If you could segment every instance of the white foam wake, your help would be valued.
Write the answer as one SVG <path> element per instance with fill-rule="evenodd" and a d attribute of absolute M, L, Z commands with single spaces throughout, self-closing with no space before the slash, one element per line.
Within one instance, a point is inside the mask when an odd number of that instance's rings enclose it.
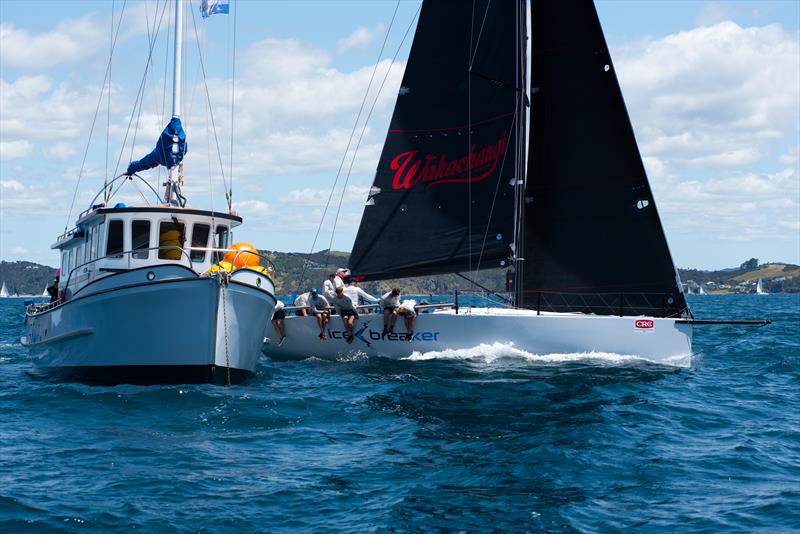
<path fill-rule="evenodd" d="M 496 342 L 489 344 L 481 344 L 471 348 L 459 349 L 447 349 L 439 351 L 420 352 L 415 351 L 406 359 L 420 361 L 438 359 L 467 360 L 474 360 L 491 363 L 501 358 L 517 358 L 529 361 L 547 363 L 569 362 L 587 360 L 601 360 L 608 363 L 616 364 L 643 360 L 640 356 L 600 352 L 587 352 L 536 354 L 517 348 L 511 342 L 505 343 Z"/>

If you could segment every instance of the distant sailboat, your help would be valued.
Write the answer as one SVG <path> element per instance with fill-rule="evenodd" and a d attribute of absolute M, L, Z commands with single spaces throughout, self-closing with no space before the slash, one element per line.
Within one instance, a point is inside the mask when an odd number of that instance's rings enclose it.
<path fill-rule="evenodd" d="M 7 288 L 5 283 L 3 281 L 2 286 L 2 288 L 0 288 L 0 298 L 8 298 L 11 296 L 10 295 Z"/>
<path fill-rule="evenodd" d="M 695 291 L 694 291 L 691 283 L 687 283 L 687 294 L 690 295 L 694 295 L 696 294 Z"/>
<path fill-rule="evenodd" d="M 47 288 L 49 286 L 45 286 L 45 287 L 41 295 L 41 297 L 49 297 L 49 294 Z"/>
<path fill-rule="evenodd" d="M 702 285 L 700 285 L 698 295 L 706 295 L 706 293 Z"/>
<path fill-rule="evenodd" d="M 763 282 L 762 278 L 759 278 L 757 282 L 756 289 L 756 294 L 761 295 L 765 295 L 769 294 L 768 292 L 763 289 Z"/>

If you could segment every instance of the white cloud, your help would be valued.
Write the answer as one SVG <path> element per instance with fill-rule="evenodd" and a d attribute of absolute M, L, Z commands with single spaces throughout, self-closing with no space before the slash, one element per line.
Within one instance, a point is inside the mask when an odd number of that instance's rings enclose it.
<path fill-rule="evenodd" d="M 372 43 L 377 35 L 384 31 L 383 25 L 379 25 L 375 28 L 373 30 L 363 26 L 359 26 L 350 34 L 346 37 L 340 40 L 337 45 L 337 52 L 340 53 L 356 48 L 362 47 Z"/>
<path fill-rule="evenodd" d="M 31 154 L 33 146 L 29 141 L 22 139 L 24 140 L 16 140 L 8 141 L 0 140 L 0 160 L 9 160 L 23 158 Z"/>
<path fill-rule="evenodd" d="M 43 154 L 46 158 L 54 160 L 65 160 L 75 155 L 77 151 L 75 145 L 71 143 L 59 142 L 47 145 L 43 150 Z"/>
<path fill-rule="evenodd" d="M 63 21 L 52 30 L 35 34 L 26 29 L 18 28 L 9 23 L 0 23 L 0 63 L 12 67 L 30 70 L 48 68 L 65 63 L 75 62 L 89 55 L 103 42 L 107 41 L 108 37 L 98 30 L 101 23 L 95 16 L 89 16 Z"/>
<path fill-rule="evenodd" d="M 279 198 L 282 204 L 297 206 L 324 206 L 328 200 L 330 193 L 330 189 L 312 188 L 305 188 L 288 191 L 289 193 Z M 344 204 L 363 204 L 366 198 L 370 186 L 366 186 L 349 184 L 343 200 Z M 338 187 L 331 200 L 331 205 L 334 206 L 338 205 L 341 194 L 341 187 Z"/>
<path fill-rule="evenodd" d="M 723 22 L 714 25 L 681 32 L 658 39 L 641 41 L 614 49 L 616 68 L 644 154 L 668 158 L 674 164 L 711 168 L 749 164 L 769 156 L 776 139 L 786 138 L 788 129 L 795 128 L 800 109 L 800 44 L 796 35 L 785 31 L 778 25 L 743 28 L 732 22 Z"/>
<path fill-rule="evenodd" d="M 0 180 L 0 190 L 5 189 L 12 191 L 21 191 L 25 188 L 19 181 L 15 180 Z"/>
<path fill-rule="evenodd" d="M 779 163 L 786 165 L 797 165 L 798 161 L 800 161 L 800 144 L 789 148 L 787 152 L 779 157 Z"/>
<path fill-rule="evenodd" d="M 703 5 L 699 11 L 696 20 L 697 24 L 701 26 L 710 26 L 728 20 L 733 13 L 733 6 L 729 5 L 725 5 L 715 2 L 711 2 Z"/>
<path fill-rule="evenodd" d="M 10 253 L 17 255 L 26 255 L 31 253 L 32 252 L 28 249 L 24 247 L 19 246 L 15 246 L 10 249 Z"/>

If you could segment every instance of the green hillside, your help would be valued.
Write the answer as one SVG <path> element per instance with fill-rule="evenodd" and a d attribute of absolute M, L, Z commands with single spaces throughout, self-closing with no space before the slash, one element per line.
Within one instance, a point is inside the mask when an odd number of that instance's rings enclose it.
<path fill-rule="evenodd" d="M 26 261 L 18 261 L 12 262 L 0 261 L 0 284 L 5 283 L 10 293 L 17 293 L 21 295 L 41 295 L 44 289 L 52 280 L 55 273 L 55 269 L 50 267 Z"/>
<path fill-rule="evenodd" d="M 736 268 L 714 271 L 691 269 L 679 269 L 682 282 L 691 284 L 696 291 L 701 284 L 709 293 L 726 293 L 749 292 L 754 289 L 756 280 L 762 277 L 766 291 L 771 293 L 800 292 L 800 266 L 780 263 L 770 263 L 759 265 L 757 259 L 753 258 Z M 260 251 L 272 260 L 276 267 L 275 279 L 278 294 L 290 294 L 313 287 L 321 287 L 328 274 L 338 268 L 347 266 L 349 253 L 323 250 L 310 255 L 304 272 L 303 266 L 307 253 Z M 432 294 L 447 295 L 457 290 L 477 290 L 475 286 L 455 274 L 364 283 L 361 287 L 373 294 L 382 293 L 396 285 L 402 288 L 405 294 Z M 7 262 L 3 260 L 0 264 L 0 283 L 5 282 L 10 292 L 39 295 L 54 276 L 54 268 L 25 261 Z M 504 292 L 505 269 L 492 269 L 478 272 L 474 276 L 474 280 L 492 291 Z"/>

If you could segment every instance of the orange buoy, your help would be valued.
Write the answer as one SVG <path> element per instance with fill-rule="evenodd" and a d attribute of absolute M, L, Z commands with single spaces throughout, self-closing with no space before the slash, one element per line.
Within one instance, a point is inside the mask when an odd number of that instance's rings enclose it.
<path fill-rule="evenodd" d="M 234 244 L 230 247 L 231 251 L 227 252 L 224 257 L 224 261 L 232 263 L 234 268 L 236 269 L 245 267 L 256 266 L 260 264 L 260 258 L 255 247 L 248 243 L 241 242 Z"/>

